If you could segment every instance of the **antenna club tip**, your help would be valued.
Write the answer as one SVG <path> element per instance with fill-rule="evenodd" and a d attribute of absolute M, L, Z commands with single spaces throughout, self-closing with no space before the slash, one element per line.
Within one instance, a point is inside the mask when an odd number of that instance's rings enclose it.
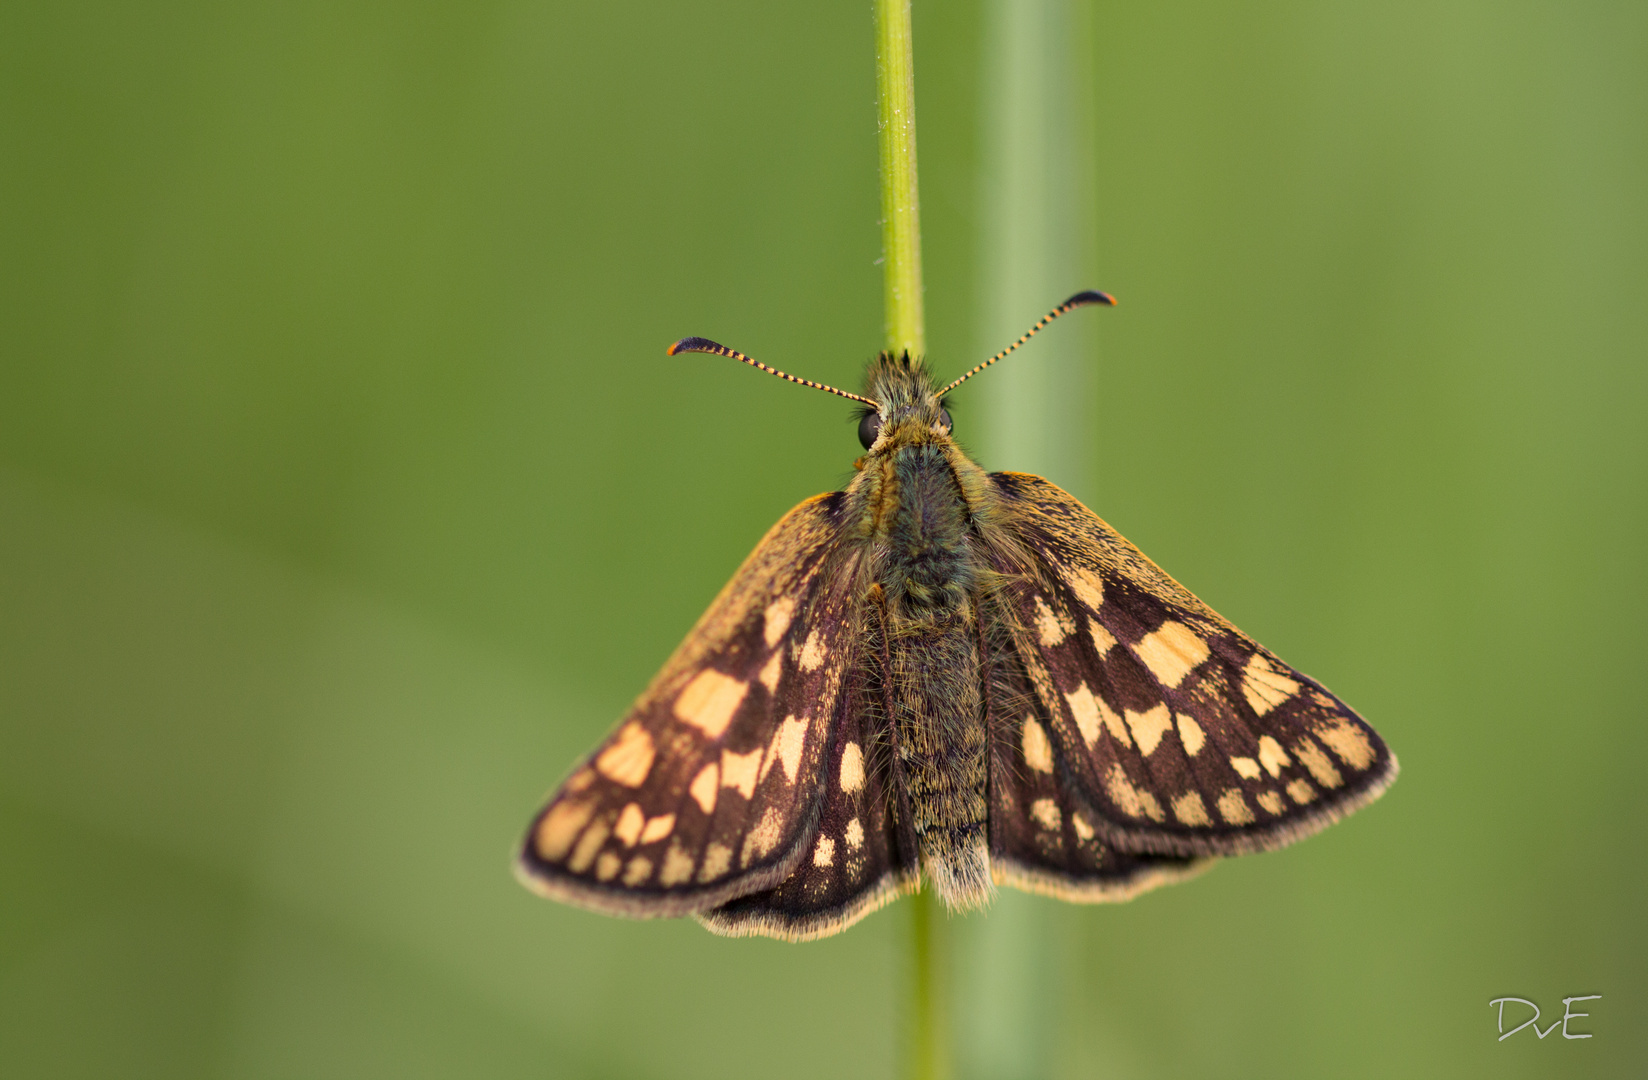
<path fill-rule="evenodd" d="M 1116 306 L 1118 302 L 1114 296 L 1105 292 L 1097 290 L 1085 290 L 1074 295 L 1065 302 L 1064 307 L 1074 307 L 1098 304 L 1109 306 Z"/>
<path fill-rule="evenodd" d="M 687 337 L 672 343 L 666 350 L 666 355 L 673 356 L 682 352 L 712 352 L 723 351 L 723 347 L 712 341 L 701 337 Z"/>

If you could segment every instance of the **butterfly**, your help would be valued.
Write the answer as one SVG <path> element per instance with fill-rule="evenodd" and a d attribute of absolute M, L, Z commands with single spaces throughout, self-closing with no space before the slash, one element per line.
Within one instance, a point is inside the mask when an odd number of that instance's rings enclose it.
<path fill-rule="evenodd" d="M 1192 595 L 1077 500 L 1040 476 L 981 470 L 955 443 L 945 396 L 1074 307 L 1115 303 L 1105 292 L 1075 294 L 1002 351 L 941 388 L 920 359 L 885 352 L 869 364 L 864 396 L 788 375 L 705 338 L 683 338 L 668 351 L 718 354 L 858 402 L 863 455 L 846 490 L 812 497 L 789 512 L 763 538 L 617 727 L 569 776 L 531 823 L 518 854 L 517 875 L 538 894 L 609 914 L 638 917 L 694 916 L 715 933 L 803 940 L 834 934 L 901 895 L 928 886 L 954 911 L 982 907 L 1000 884 L 1077 902 L 1118 901 L 1202 870 L 1213 858 L 1283 847 L 1375 799 L 1395 778 L 1398 762 L 1379 736 L 1343 701 L 1263 648 Z"/>

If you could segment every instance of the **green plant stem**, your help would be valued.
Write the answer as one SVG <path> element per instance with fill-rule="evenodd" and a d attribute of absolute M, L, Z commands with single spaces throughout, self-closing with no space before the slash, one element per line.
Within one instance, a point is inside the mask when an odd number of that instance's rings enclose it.
<path fill-rule="evenodd" d="M 917 167 L 911 12 L 909 0 L 875 0 L 880 179 L 883 246 L 886 349 L 894 353 L 925 354 L 925 340 Z"/>
<path fill-rule="evenodd" d="M 910 994 L 906 1033 L 907 1075 L 913 1080 L 937 1080 L 946 1075 L 942 1045 L 935 917 L 938 902 L 930 892 L 924 891 L 910 898 Z"/>
<path fill-rule="evenodd" d="M 925 355 L 925 340 L 916 149 L 915 104 L 910 0 L 875 0 L 877 97 L 885 311 L 885 348 L 893 354 Z M 904 1019 L 906 1074 L 914 1080 L 940 1080 L 947 1075 L 942 1023 L 944 1013 L 939 974 L 942 937 L 937 922 L 937 901 L 926 891 L 911 898 L 907 1014 Z"/>

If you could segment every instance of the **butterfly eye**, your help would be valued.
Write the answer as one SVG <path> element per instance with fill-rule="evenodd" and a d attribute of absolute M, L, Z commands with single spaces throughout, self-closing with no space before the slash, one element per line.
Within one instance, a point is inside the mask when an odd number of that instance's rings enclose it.
<path fill-rule="evenodd" d="M 953 424 L 952 419 L 947 410 L 941 407 L 940 412 L 940 425 L 946 434 L 953 430 Z"/>
<path fill-rule="evenodd" d="M 858 437 L 863 447 L 867 450 L 872 446 L 879 434 L 883 422 L 878 412 L 869 412 L 862 418 L 858 427 Z"/>

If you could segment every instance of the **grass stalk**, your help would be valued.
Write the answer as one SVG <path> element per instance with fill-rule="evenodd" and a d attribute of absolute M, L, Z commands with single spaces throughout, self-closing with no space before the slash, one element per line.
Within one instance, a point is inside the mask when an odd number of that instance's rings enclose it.
<path fill-rule="evenodd" d="M 925 339 L 916 148 L 915 104 L 910 0 L 875 0 L 876 57 L 886 348 L 894 353 L 906 351 L 918 356 L 925 354 Z"/>
<path fill-rule="evenodd" d="M 911 14 L 910 0 L 875 0 L 876 64 L 886 350 L 921 356 L 926 352 L 921 257 Z M 911 898 L 904 1038 L 905 1074 L 912 1080 L 942 1080 L 947 1076 L 940 952 L 944 941 L 936 898 L 925 891 Z"/>

